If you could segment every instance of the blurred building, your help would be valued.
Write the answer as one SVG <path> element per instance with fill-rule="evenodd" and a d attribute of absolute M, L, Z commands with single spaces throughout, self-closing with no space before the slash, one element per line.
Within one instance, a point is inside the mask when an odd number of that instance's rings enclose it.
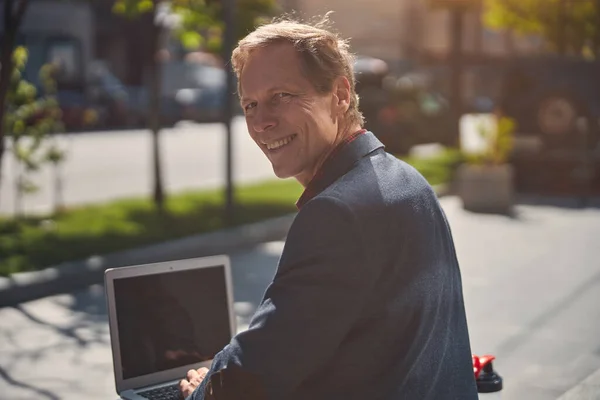
<path fill-rule="evenodd" d="M 39 69 L 42 64 L 59 58 L 71 76 L 73 81 L 84 81 L 91 62 L 95 60 L 103 60 L 117 77 L 127 84 L 142 85 L 144 66 L 150 52 L 145 24 L 152 23 L 151 15 L 129 19 L 112 13 L 113 0 L 29 0 L 29 5 L 19 30 L 17 44 L 26 44 L 30 56 L 26 75 L 31 79 L 35 80 Z M 3 30 L 3 13 L 4 7 L 0 7 L 0 36 Z"/>
<path fill-rule="evenodd" d="M 414 64 L 433 64 L 446 61 L 450 50 L 450 16 L 447 10 L 431 7 L 431 0 L 279 0 L 281 8 L 286 11 L 296 11 L 304 19 L 334 11 L 331 17 L 336 27 L 344 37 L 350 37 L 353 50 L 357 53 L 382 59 L 397 67 L 402 67 Z M 149 42 L 144 24 L 153 23 L 147 18 L 127 19 L 112 13 L 113 1 L 105 0 L 70 1 L 66 0 L 30 0 L 30 5 L 21 29 L 29 35 L 73 42 L 72 55 L 64 54 L 81 63 L 80 69 L 84 72 L 91 59 L 105 60 L 115 75 L 127 84 L 136 85 L 142 84 L 144 64 L 147 58 Z M 485 28 L 481 22 L 483 0 L 473 0 L 480 4 L 465 15 L 463 37 L 463 50 L 467 61 L 510 56 L 522 53 L 530 54 L 542 51 L 543 43 L 538 38 L 514 36 L 509 32 L 499 32 Z M 40 39 L 36 45 L 30 42 L 29 46 L 43 46 Z"/>
<path fill-rule="evenodd" d="M 446 60 L 450 51 L 450 16 L 447 10 L 432 7 L 430 0 L 280 0 L 282 8 L 288 12 L 293 10 L 303 17 L 322 15 L 331 10 L 335 11 L 331 16 L 336 28 L 345 37 L 350 37 L 353 50 L 358 54 L 371 56 L 385 60 L 393 64 L 410 62 L 425 63 L 434 63 Z M 505 57 L 521 53 L 542 52 L 542 43 L 537 37 L 518 37 L 506 31 L 500 32 L 491 30 L 483 26 L 481 17 L 483 12 L 483 0 L 476 0 L 477 4 L 475 9 L 466 13 L 464 20 L 463 43 L 463 51 L 467 60 L 474 59 Z"/>
<path fill-rule="evenodd" d="M 85 74 L 85 67 L 94 58 L 94 20 L 93 13 L 89 5 L 79 2 L 68 2 L 52 0 L 31 0 L 18 32 L 16 40 L 17 45 L 26 45 L 29 52 L 28 62 L 25 72 L 26 77 L 35 82 L 41 65 L 47 62 L 55 62 L 61 65 L 63 71 L 62 82 L 69 86 L 79 86 Z M 4 33 L 4 7 L 0 7 L 0 32 Z"/>

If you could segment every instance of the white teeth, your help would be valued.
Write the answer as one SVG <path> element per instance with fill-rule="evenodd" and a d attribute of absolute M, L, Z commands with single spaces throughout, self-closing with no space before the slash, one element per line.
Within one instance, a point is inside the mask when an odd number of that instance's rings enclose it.
<path fill-rule="evenodd" d="M 282 147 L 286 145 L 292 141 L 294 137 L 294 134 L 283 139 L 267 144 L 266 143 L 266 147 L 270 150 L 275 150 Z"/>

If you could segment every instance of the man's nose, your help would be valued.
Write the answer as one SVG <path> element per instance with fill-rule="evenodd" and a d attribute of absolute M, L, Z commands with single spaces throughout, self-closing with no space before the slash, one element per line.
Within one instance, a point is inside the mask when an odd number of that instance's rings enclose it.
<path fill-rule="evenodd" d="M 257 107 L 256 113 L 252 121 L 253 125 L 254 131 L 259 133 L 264 132 L 273 128 L 277 125 L 277 119 L 274 113 L 266 107 Z"/>

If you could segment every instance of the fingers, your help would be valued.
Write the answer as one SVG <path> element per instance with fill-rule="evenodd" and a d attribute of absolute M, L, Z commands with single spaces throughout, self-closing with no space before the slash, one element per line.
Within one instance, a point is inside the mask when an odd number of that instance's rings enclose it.
<path fill-rule="evenodd" d="M 190 383 L 190 382 L 185 379 L 184 379 L 180 381 L 179 386 L 181 394 L 184 399 L 191 395 L 195 389 Z"/>
<path fill-rule="evenodd" d="M 180 380 L 179 387 L 181 392 L 184 398 L 185 398 L 192 394 L 194 390 L 198 387 L 206 376 L 208 372 L 208 368 L 203 367 L 196 370 L 191 369 L 187 372 L 186 377 L 187 379 Z"/>
<path fill-rule="evenodd" d="M 204 380 L 204 379 L 209 371 L 209 369 L 205 367 L 200 367 L 202 368 L 197 369 L 197 371 L 199 375 L 201 381 Z"/>
<path fill-rule="evenodd" d="M 199 374 L 199 373 L 197 370 L 191 369 L 187 372 L 186 376 L 187 380 L 191 382 L 197 379 Z"/>

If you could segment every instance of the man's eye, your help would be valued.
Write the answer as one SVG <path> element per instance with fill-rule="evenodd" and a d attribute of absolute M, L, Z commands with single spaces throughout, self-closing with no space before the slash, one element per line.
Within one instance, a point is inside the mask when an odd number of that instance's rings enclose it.
<path fill-rule="evenodd" d="M 248 111 L 254 108 L 255 106 L 256 108 L 256 103 L 254 102 L 250 102 L 252 103 L 249 103 L 244 106 L 244 110 L 247 111 Z"/>
<path fill-rule="evenodd" d="M 274 94 L 271 101 L 272 105 L 277 106 L 281 104 L 285 104 L 289 103 L 293 96 L 292 94 L 285 92 L 280 92 Z"/>

